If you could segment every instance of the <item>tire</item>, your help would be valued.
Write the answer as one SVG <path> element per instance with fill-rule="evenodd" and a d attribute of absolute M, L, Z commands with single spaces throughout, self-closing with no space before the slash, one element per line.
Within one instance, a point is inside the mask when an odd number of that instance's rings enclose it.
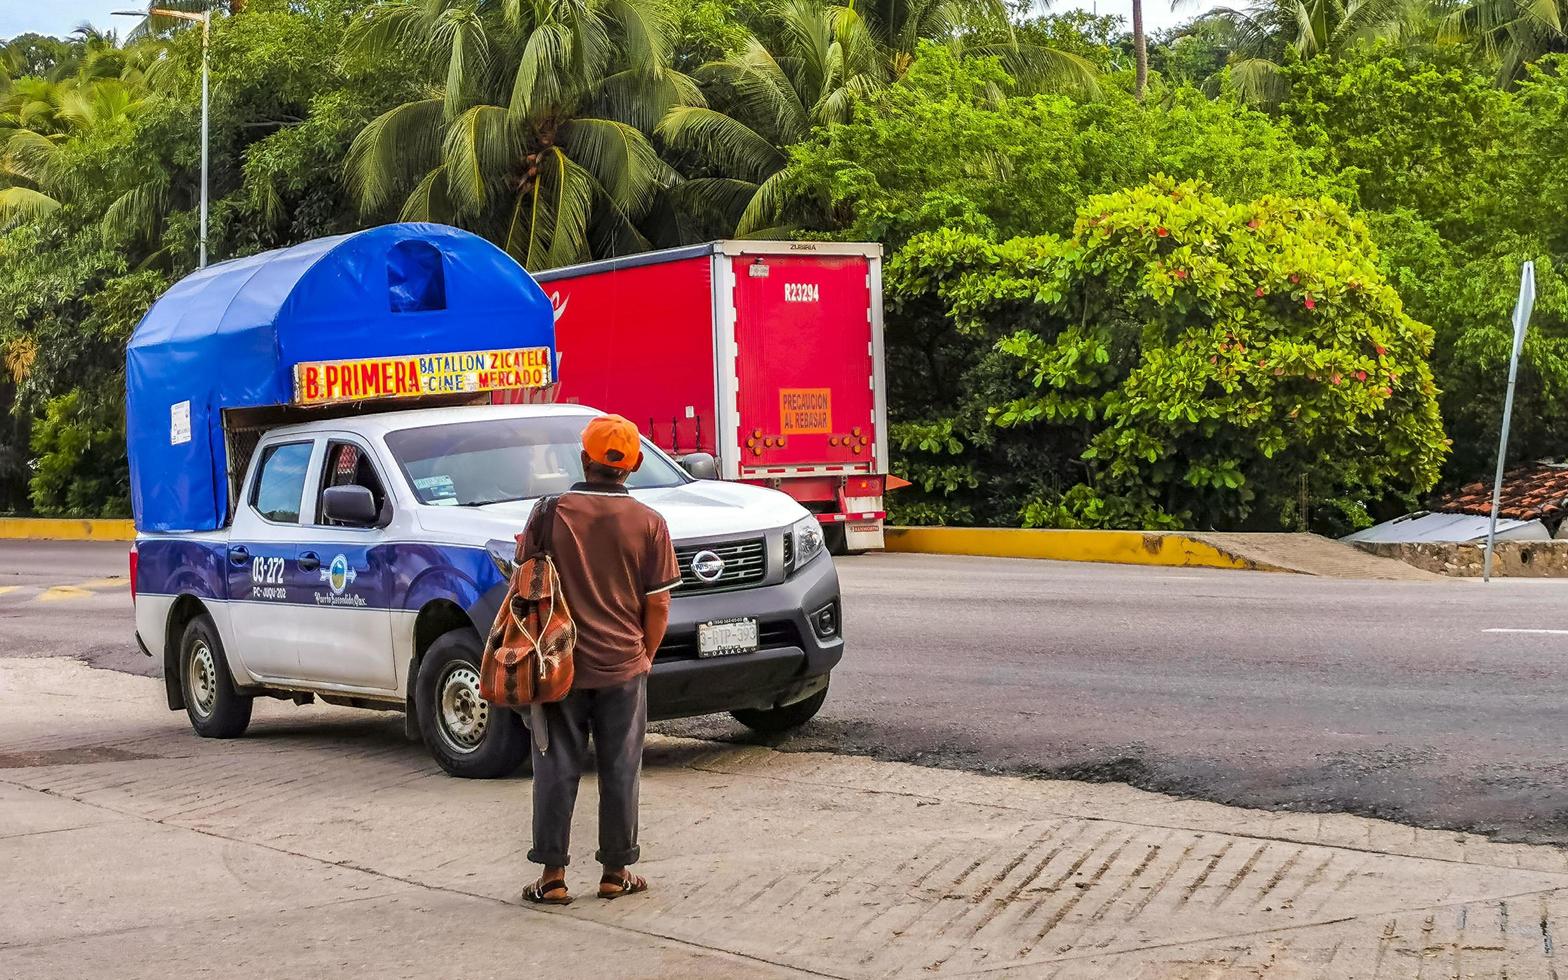
<path fill-rule="evenodd" d="M 835 523 L 830 525 L 824 525 L 824 539 L 826 548 L 830 554 L 836 557 L 855 556 L 863 555 L 867 553 L 865 549 L 859 549 L 851 550 L 847 544 L 847 529 L 843 523 Z"/>
<path fill-rule="evenodd" d="M 743 709 L 730 712 L 734 719 L 759 734 L 766 735 L 780 735 L 796 729 L 812 719 L 824 704 L 828 694 L 828 686 L 801 701 L 786 706 L 767 709 Z"/>
<path fill-rule="evenodd" d="M 848 554 L 846 527 L 841 523 L 823 525 L 824 544 L 829 553 L 837 558 Z"/>
<path fill-rule="evenodd" d="M 421 736 L 432 756 L 443 770 L 454 777 L 476 779 L 500 778 L 514 773 L 529 757 L 528 736 L 519 716 L 513 711 L 489 705 L 478 696 L 479 670 L 482 648 L 478 635 L 469 629 L 457 629 L 438 637 L 421 659 L 415 683 L 415 705 Z"/>
<path fill-rule="evenodd" d="M 210 615 L 201 614 L 188 624 L 181 639 L 179 660 L 182 698 L 193 730 L 201 737 L 224 739 L 237 738 L 245 732 L 252 717 L 253 698 L 238 692 L 234 686 L 220 636 Z"/>

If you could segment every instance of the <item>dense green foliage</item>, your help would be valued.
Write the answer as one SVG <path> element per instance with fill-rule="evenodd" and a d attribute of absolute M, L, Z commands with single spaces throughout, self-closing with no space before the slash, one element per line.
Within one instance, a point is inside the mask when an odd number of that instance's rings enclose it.
<path fill-rule="evenodd" d="M 822 0 L 570 0 L 546 5 L 503 0 L 177 0 L 187 9 L 213 8 L 212 256 L 219 260 L 404 216 L 444 219 L 490 236 L 531 267 L 739 233 L 873 240 L 886 244 L 889 376 L 896 470 L 917 484 L 892 501 L 899 520 L 1079 526 L 1349 527 L 1405 509 L 1436 484 L 1478 477 L 1493 459 L 1518 264 L 1535 259 L 1540 293 L 1521 371 L 1513 456 L 1563 456 L 1568 416 L 1568 95 L 1560 19 L 1509 0 L 1432 4 L 1305 0 L 1207 16 L 1147 42 L 1148 86 L 1140 86 L 1140 43 L 1114 18 L 1044 15 L 998 0 L 891 4 Z M 130 36 L 23 37 L 0 46 L 0 413 L 0 510 L 108 514 L 126 510 L 121 408 L 123 345 L 152 300 L 196 264 L 200 29 L 153 19 Z"/>
<path fill-rule="evenodd" d="M 986 421 L 1003 430 L 999 444 L 1024 429 L 1016 454 L 1044 451 L 1074 461 L 1056 486 L 1040 486 L 1022 508 L 1026 526 L 1192 525 L 1209 526 L 1293 525 L 1303 480 L 1316 500 L 1337 501 L 1351 521 L 1365 516 L 1356 500 L 1434 482 L 1446 450 L 1429 367 L 1431 330 L 1409 318 L 1376 267 L 1365 228 L 1335 201 L 1268 196 L 1230 205 L 1202 185 L 1159 178 L 1149 185 L 1087 200 L 1069 237 L 1022 237 L 999 243 L 947 229 L 918 236 L 902 251 L 890 277 L 902 303 L 934 304 L 960 335 L 988 337 L 1001 329 L 995 348 L 1020 381 L 1021 393 L 986 410 Z"/>

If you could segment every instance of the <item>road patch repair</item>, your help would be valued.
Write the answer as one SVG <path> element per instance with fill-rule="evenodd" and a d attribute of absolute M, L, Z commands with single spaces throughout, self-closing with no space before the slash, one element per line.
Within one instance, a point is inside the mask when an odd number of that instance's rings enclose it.
<path fill-rule="evenodd" d="M 368 974 L 601 976 L 606 963 L 633 977 L 1208 976 L 1559 976 L 1560 940 L 1568 934 L 1568 852 L 1344 816 L 1249 811 L 1163 797 L 1123 787 L 994 777 L 832 755 L 654 737 L 645 760 L 643 865 L 655 889 L 639 899 L 544 911 L 516 904 L 532 868 L 527 863 L 528 781 L 456 781 L 441 774 L 392 716 L 260 702 L 250 736 L 230 743 L 193 738 L 183 716 L 164 710 L 160 682 L 57 660 L 0 660 L 0 897 L 0 975 L 34 977 L 224 975 L 297 977 L 350 967 Z M 592 887 L 592 781 L 585 782 L 571 879 L 581 893 Z"/>

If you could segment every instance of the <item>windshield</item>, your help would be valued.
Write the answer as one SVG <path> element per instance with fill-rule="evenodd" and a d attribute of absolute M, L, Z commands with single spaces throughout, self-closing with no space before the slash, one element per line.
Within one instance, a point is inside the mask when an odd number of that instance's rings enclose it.
<path fill-rule="evenodd" d="M 592 416 L 569 416 L 489 419 L 399 430 L 386 435 L 387 445 L 421 503 L 442 506 L 474 506 L 534 498 L 561 493 L 583 479 L 580 436 Z M 643 440 L 643 466 L 626 481 L 630 489 L 677 486 L 688 481 L 684 474 L 667 458 Z"/>

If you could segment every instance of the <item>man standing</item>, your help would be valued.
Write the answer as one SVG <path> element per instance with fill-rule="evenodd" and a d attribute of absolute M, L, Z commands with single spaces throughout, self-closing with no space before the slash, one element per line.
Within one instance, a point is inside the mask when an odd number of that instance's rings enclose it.
<path fill-rule="evenodd" d="M 646 684 L 652 661 L 668 624 L 670 592 L 682 579 L 665 520 L 629 495 L 624 482 L 642 463 L 638 428 L 620 415 L 593 418 L 582 435 L 583 480 L 564 494 L 555 509 L 552 552 L 577 631 L 573 688 L 564 700 L 534 708 L 533 725 L 544 724 L 544 738 L 533 737 L 533 845 L 527 859 L 545 866 L 542 876 L 523 893 L 524 900 L 542 904 L 566 904 L 572 900 L 565 883 L 572 815 L 590 732 L 594 743 L 599 787 L 599 847 L 595 859 L 604 867 L 598 897 L 610 899 L 647 890 L 647 882 L 626 869 L 637 860 L 639 781 L 646 726 Z M 526 531 L 528 550 L 537 550 L 543 538 L 542 520 L 531 520 Z"/>

